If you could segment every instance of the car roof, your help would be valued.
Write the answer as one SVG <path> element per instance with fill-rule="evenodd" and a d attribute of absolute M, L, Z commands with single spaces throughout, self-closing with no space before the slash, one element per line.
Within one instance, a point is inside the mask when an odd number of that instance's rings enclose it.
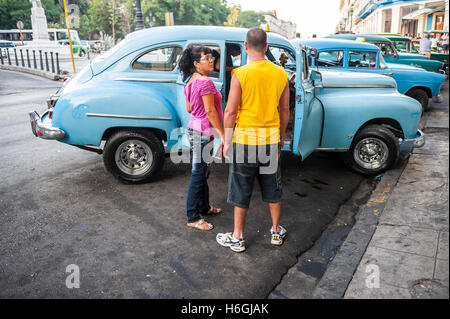
<path fill-rule="evenodd" d="M 332 35 L 326 36 L 326 38 L 337 38 L 342 39 L 355 40 L 358 38 L 365 38 L 367 42 L 368 41 L 390 42 L 392 42 L 386 37 L 377 35 L 369 34 L 336 34 Z"/>
<path fill-rule="evenodd" d="M 386 38 L 390 39 L 392 41 L 405 41 L 410 42 L 411 40 L 410 38 L 401 36 L 386 36 Z"/>
<path fill-rule="evenodd" d="M 290 41 L 293 43 L 300 43 L 304 45 L 312 47 L 319 50 L 324 49 L 340 49 L 344 48 L 349 49 L 361 49 L 380 50 L 376 45 L 370 43 L 364 42 L 355 41 L 330 38 L 316 38 L 314 39 L 297 39 Z"/>
<path fill-rule="evenodd" d="M 129 34 L 124 38 L 127 40 L 132 40 L 138 42 L 155 43 L 162 42 L 188 40 L 207 40 L 212 39 L 216 40 L 239 41 L 245 41 L 246 35 L 249 29 L 243 28 L 212 26 L 165 26 L 163 27 L 157 27 L 149 28 L 133 32 Z M 283 45 L 290 44 L 288 40 L 282 36 L 274 33 L 267 32 L 268 42 Z"/>

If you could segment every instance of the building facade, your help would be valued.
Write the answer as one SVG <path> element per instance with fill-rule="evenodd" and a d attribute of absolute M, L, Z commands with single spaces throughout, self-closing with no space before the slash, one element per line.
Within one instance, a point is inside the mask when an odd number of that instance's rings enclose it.
<path fill-rule="evenodd" d="M 448 14 L 449 8 L 449 0 L 341 0 L 340 7 L 341 18 L 335 30 L 339 32 L 370 33 L 386 33 L 399 34 L 414 37 L 433 30 L 449 30 Z"/>
<path fill-rule="evenodd" d="M 270 10 L 272 11 L 258 12 L 265 17 L 266 23 L 261 25 L 262 29 L 266 30 L 268 24 L 269 26 L 269 31 L 282 35 L 288 39 L 292 39 L 296 37 L 296 29 L 297 27 L 295 23 L 277 18 L 276 10 Z"/>

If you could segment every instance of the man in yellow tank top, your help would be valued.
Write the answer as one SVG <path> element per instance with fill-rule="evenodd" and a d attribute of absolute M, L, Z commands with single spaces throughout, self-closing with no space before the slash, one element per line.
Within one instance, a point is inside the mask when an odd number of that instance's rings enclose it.
<path fill-rule="evenodd" d="M 228 203 L 234 206 L 234 231 L 227 233 L 219 233 L 216 237 L 217 242 L 223 246 L 230 247 L 233 251 L 240 252 L 245 250 L 244 231 L 245 219 L 249 206 L 255 178 L 259 181 L 263 201 L 268 202 L 272 221 L 271 236 L 271 243 L 275 245 L 281 245 L 287 232 L 279 223 L 281 212 L 281 197 L 282 193 L 280 165 L 279 160 L 280 151 L 284 144 L 284 137 L 289 117 L 289 87 L 287 75 L 283 68 L 265 59 L 265 53 L 268 47 L 266 33 L 261 29 L 255 28 L 248 31 L 245 44 L 248 60 L 246 65 L 233 70 L 230 91 L 224 117 L 225 138 L 223 151 L 225 156 L 230 162 L 230 168 L 228 186 Z M 235 129 L 232 144 L 233 127 Z"/>

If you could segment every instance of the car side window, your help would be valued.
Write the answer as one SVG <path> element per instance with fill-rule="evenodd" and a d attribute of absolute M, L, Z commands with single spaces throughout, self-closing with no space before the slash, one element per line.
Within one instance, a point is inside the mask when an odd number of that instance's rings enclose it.
<path fill-rule="evenodd" d="M 307 60 L 307 55 L 305 50 L 303 50 L 302 55 L 304 63 L 303 64 L 302 80 L 308 79 L 309 77 L 309 68 Z"/>
<path fill-rule="evenodd" d="M 377 54 L 376 52 L 364 51 L 350 51 L 349 54 L 349 67 L 364 68 L 376 68 Z"/>
<path fill-rule="evenodd" d="M 319 52 L 319 54 L 316 60 L 316 66 L 333 67 L 343 67 L 344 55 L 343 51 L 321 51 L 323 52 Z"/>
<path fill-rule="evenodd" d="M 178 60 L 180 57 L 182 52 L 182 48 L 177 46 L 171 47 L 164 47 L 151 50 L 147 52 L 141 56 L 133 63 L 132 68 L 136 70 L 156 71 L 160 71 L 171 72 L 176 68 Z"/>

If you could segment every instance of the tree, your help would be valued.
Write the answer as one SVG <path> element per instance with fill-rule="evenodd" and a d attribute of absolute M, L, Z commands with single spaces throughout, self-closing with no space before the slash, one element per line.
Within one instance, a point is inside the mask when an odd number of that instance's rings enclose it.
<path fill-rule="evenodd" d="M 155 26 L 161 26 L 165 25 L 165 14 L 168 12 L 173 12 L 176 25 L 223 25 L 229 14 L 229 9 L 227 8 L 225 0 L 142 0 L 142 8 L 144 16 L 144 20 L 151 15 L 155 20 Z"/>
<path fill-rule="evenodd" d="M 50 24 L 50 23 L 55 24 L 61 25 L 61 20 L 63 13 L 63 12 L 58 2 L 58 0 L 41 0 L 42 6 L 45 12 L 45 14 L 47 19 L 47 23 Z"/>
<path fill-rule="evenodd" d="M 19 20 L 23 21 L 25 29 L 31 29 L 31 8 L 32 6 L 29 0 L 0 0 L 0 29 L 15 29 L 17 28 L 16 24 Z"/>
<path fill-rule="evenodd" d="M 260 27 L 261 24 L 265 23 L 265 17 L 261 14 L 257 13 L 253 11 L 241 11 L 236 21 L 235 26 L 240 27 L 249 28 Z"/>

